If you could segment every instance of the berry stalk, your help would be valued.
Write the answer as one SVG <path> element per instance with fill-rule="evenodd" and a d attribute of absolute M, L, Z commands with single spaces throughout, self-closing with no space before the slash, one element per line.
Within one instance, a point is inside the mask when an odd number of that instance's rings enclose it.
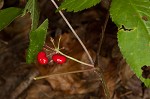
<path fill-rule="evenodd" d="M 90 67 L 94 67 L 94 65 L 83 62 L 74 58 L 63 53 L 57 49 L 55 49 L 55 51 L 64 56 L 67 57 L 67 58 L 77 62 Z"/>

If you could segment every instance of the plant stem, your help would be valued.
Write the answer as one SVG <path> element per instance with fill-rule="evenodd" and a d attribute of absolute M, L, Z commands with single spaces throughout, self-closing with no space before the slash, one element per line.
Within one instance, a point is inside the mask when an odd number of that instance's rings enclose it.
<path fill-rule="evenodd" d="M 57 47 L 58 50 L 60 46 L 61 37 L 60 35 Z"/>
<path fill-rule="evenodd" d="M 88 51 L 83 43 L 77 34 L 68 21 L 62 12 L 59 10 L 59 12 L 62 17 L 66 23 L 73 33 L 78 40 L 85 51 L 92 65 L 82 62 L 71 57 L 66 55 L 67 58 L 73 59 L 73 60 L 82 64 L 88 65 L 89 66 L 94 67 L 94 62 Z M 101 83 L 102 81 L 102 86 L 103 86 L 106 97 L 108 99 L 110 98 L 109 95 L 108 89 L 106 85 L 105 81 L 103 77 L 103 74 L 100 68 L 100 73 L 95 70 L 93 71 L 100 77 Z M 55 7 L 58 9 L 58 5 L 56 4 L 54 0 L 51 0 Z M 102 43 L 101 41 L 100 50 L 101 48 Z M 59 52 L 61 54 L 65 56 L 63 53 Z M 107 27 L 105 27 L 103 32 L 105 32 L 105 28 Z M 105 21 L 106 23 L 107 26 L 107 21 Z M 99 66 L 99 63 L 98 64 Z"/>
<path fill-rule="evenodd" d="M 59 12 L 62 17 L 66 23 L 73 33 L 78 40 L 81 45 L 85 51 L 89 59 L 93 66 L 94 66 L 94 62 L 87 49 L 77 34 L 73 28 L 64 15 L 60 9 Z M 58 9 L 58 6 L 54 0 L 51 0 L 55 7 Z"/>
<path fill-rule="evenodd" d="M 57 52 L 66 57 L 72 60 L 82 64 L 90 67 L 94 67 L 94 65 L 83 62 L 72 57 L 65 54 L 60 51 L 58 50 L 60 49 L 56 49 L 56 53 Z"/>
<path fill-rule="evenodd" d="M 97 52 L 97 64 L 99 67 L 100 68 L 98 72 L 95 72 L 99 74 L 99 77 L 101 81 L 103 89 L 104 89 L 104 92 L 107 99 L 110 99 L 110 96 L 108 88 L 106 84 L 102 69 L 101 70 L 100 64 L 100 60 L 99 62 L 100 58 L 100 54 L 103 41 L 106 28 L 109 18 L 109 11 L 107 11 L 106 17 L 104 22 L 104 26 L 102 28 L 102 34 L 100 35 L 101 37 L 99 42 L 99 46 Z"/>
<path fill-rule="evenodd" d="M 55 49 L 56 47 L 54 43 L 54 39 L 52 38 L 50 38 L 50 40 L 52 43 L 54 47 Z"/>
<path fill-rule="evenodd" d="M 61 73 L 57 73 L 43 76 L 35 77 L 34 80 L 37 80 L 50 77 L 53 76 L 57 76 L 61 75 L 70 74 L 82 72 L 85 72 L 95 70 L 99 68 L 93 68 L 91 69 L 81 70 L 68 72 Z"/>
<path fill-rule="evenodd" d="M 94 65 L 83 62 L 72 57 L 65 54 L 60 51 L 60 49 L 56 48 L 55 49 L 48 47 L 50 46 L 45 45 L 45 47 L 49 48 L 49 49 L 54 51 L 66 57 L 67 57 L 67 58 L 82 64 L 90 67 L 94 67 Z"/>

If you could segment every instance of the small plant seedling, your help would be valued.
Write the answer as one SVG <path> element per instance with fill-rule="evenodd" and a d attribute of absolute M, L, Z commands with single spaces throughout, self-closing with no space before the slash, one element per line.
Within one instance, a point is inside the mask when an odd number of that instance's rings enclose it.
<path fill-rule="evenodd" d="M 47 57 L 45 52 L 42 51 L 38 53 L 37 58 L 38 62 L 43 65 L 44 65 L 48 64 L 48 60 L 49 61 Z"/>

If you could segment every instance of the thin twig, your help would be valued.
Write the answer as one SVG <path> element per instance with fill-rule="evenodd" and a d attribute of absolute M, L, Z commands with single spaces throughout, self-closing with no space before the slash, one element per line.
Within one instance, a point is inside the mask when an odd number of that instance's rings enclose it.
<path fill-rule="evenodd" d="M 60 9 L 59 12 L 62 17 L 66 23 L 73 33 L 78 40 L 85 51 L 92 65 L 94 66 L 94 62 L 87 49 L 77 34 L 73 28 L 64 15 Z M 54 5 L 57 9 L 59 8 L 55 1 L 53 0 L 51 0 Z"/>
<path fill-rule="evenodd" d="M 34 78 L 39 75 L 39 72 L 35 69 L 34 69 L 26 76 L 28 77 L 25 77 L 29 79 L 26 79 L 23 81 L 16 87 L 10 95 L 11 99 L 19 99 L 17 97 L 25 90 L 26 90 L 33 81 Z"/>
<path fill-rule="evenodd" d="M 101 81 L 104 91 L 105 95 L 107 99 L 110 99 L 110 96 L 108 88 L 106 84 L 102 69 L 101 70 L 100 64 L 101 66 L 99 59 L 100 61 L 100 54 L 103 41 L 105 33 L 106 28 L 109 18 L 109 10 L 106 15 L 105 22 L 104 21 L 104 26 L 102 28 L 102 32 L 100 36 L 99 46 L 97 52 L 97 61 L 96 62 L 98 63 L 94 63 L 98 65 L 100 69 L 99 70 L 98 72 L 95 72 L 99 74 Z M 111 2 L 111 1 L 110 0 L 110 2 Z M 110 4 L 109 3 L 109 5 L 110 5 Z"/>
<path fill-rule="evenodd" d="M 61 73 L 57 73 L 43 76 L 33 78 L 35 79 L 33 80 L 37 80 L 50 77 L 52 76 L 56 76 L 70 74 L 77 73 L 90 71 L 98 69 L 99 68 L 91 68 L 93 69 L 89 69 L 81 70 L 73 71 Z"/>

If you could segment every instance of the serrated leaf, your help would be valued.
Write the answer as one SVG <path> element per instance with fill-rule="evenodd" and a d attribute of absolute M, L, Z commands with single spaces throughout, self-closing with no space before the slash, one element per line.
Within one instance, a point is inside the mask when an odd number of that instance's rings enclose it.
<path fill-rule="evenodd" d="M 29 47 L 27 53 L 26 59 L 27 63 L 31 63 L 34 62 L 35 59 L 37 54 L 38 54 L 39 50 L 40 52 L 42 48 L 45 41 L 47 31 L 48 27 L 48 19 L 46 19 L 35 31 L 31 31 L 30 36 L 30 42 Z"/>
<path fill-rule="evenodd" d="M 28 0 L 28 1 L 25 7 L 23 14 L 24 15 L 28 12 L 32 13 L 31 14 L 31 17 L 32 21 L 31 30 L 35 30 L 37 28 L 39 20 L 39 14 L 38 7 L 37 0 Z"/>
<path fill-rule="evenodd" d="M 145 85 L 150 87 L 150 79 L 146 79 L 142 77 L 142 71 L 141 67 L 145 65 L 150 66 L 150 1 L 148 0 L 113 0 L 112 2 L 110 11 L 112 19 L 117 25 L 120 29 L 122 25 L 128 30 L 126 30 L 122 29 L 118 31 L 118 41 L 120 49 L 123 55 L 127 62 L 131 67 L 131 68 L 135 73 L 145 84 Z M 127 29 L 131 29 L 130 31 Z"/>
<path fill-rule="evenodd" d="M 0 31 L 10 24 L 14 19 L 22 13 L 22 9 L 13 7 L 9 7 L 11 8 L 5 8 L 7 9 L 0 10 Z"/>
<path fill-rule="evenodd" d="M 67 9 L 68 12 L 74 11 L 75 12 L 83 10 L 91 7 L 99 3 L 101 0 L 65 0 L 61 5 L 59 8 L 59 10 L 63 10 Z"/>

